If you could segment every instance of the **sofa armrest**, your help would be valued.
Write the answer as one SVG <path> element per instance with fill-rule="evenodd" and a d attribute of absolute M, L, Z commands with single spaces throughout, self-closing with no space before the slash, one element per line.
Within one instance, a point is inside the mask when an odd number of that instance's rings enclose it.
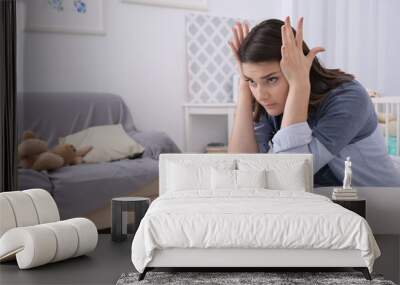
<path fill-rule="evenodd" d="M 180 153 L 182 152 L 172 139 L 164 132 L 158 131 L 147 131 L 145 132 L 139 132 L 129 133 L 130 136 L 144 147 L 145 147 L 145 151 L 142 157 L 150 157 L 154 159 L 158 160 L 161 153 Z"/>
<path fill-rule="evenodd" d="M 49 193 L 53 194 L 53 186 L 46 171 L 36 171 L 31 169 L 27 169 L 19 168 L 18 171 L 18 186 L 19 190 L 23 190 L 35 188 L 46 189 Z"/>

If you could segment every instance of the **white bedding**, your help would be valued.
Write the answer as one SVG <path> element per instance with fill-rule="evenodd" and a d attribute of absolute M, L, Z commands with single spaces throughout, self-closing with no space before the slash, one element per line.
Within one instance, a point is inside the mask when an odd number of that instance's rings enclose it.
<path fill-rule="evenodd" d="M 213 193 L 209 192 L 187 191 L 167 193 L 154 200 L 141 222 L 132 244 L 132 261 L 137 271 L 142 272 L 148 263 L 152 260 L 154 249 L 175 248 L 290 248 L 315 249 L 359 249 L 367 267 L 372 272 L 374 260 L 381 254 L 368 224 L 362 217 L 334 203 L 327 198 L 320 195 L 305 192 L 251 189 L 237 191 Z"/>

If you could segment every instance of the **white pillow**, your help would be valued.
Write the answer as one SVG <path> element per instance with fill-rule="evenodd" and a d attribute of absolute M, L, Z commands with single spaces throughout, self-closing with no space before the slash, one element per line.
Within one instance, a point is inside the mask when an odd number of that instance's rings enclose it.
<path fill-rule="evenodd" d="M 227 170 L 221 169 L 212 168 L 211 171 L 211 189 L 214 190 L 222 189 L 235 190 L 236 188 L 236 170 L 226 169 Z"/>
<path fill-rule="evenodd" d="M 239 190 L 242 188 L 267 188 L 267 180 L 266 173 L 265 169 L 259 170 L 240 170 L 218 169 L 212 168 L 211 173 L 211 190 Z"/>
<path fill-rule="evenodd" d="M 237 187 L 240 188 L 267 188 L 267 171 L 264 169 L 260 170 L 236 170 L 237 178 Z"/>
<path fill-rule="evenodd" d="M 305 167 L 305 162 L 296 164 L 290 169 L 284 170 L 277 169 L 273 169 L 269 170 L 267 176 L 268 184 L 268 188 L 272 189 L 294 191 L 307 191 L 307 183 Z"/>
<path fill-rule="evenodd" d="M 71 144 L 78 149 L 85 146 L 93 146 L 93 149 L 82 159 L 86 163 L 95 163 L 104 162 L 126 158 L 143 152 L 145 148 L 127 135 L 120 123 L 116 125 L 108 125 L 92 127 L 59 139 L 59 143 L 67 144 Z"/>
<path fill-rule="evenodd" d="M 174 191 L 197 190 L 211 190 L 211 168 L 222 169 L 234 169 L 235 165 L 235 161 L 229 160 L 231 161 L 214 161 L 212 162 L 208 161 L 193 163 L 189 161 L 169 161 L 166 166 L 167 170 L 167 178 L 166 185 L 167 191 Z"/>
<path fill-rule="evenodd" d="M 238 170 L 260 170 L 265 169 L 267 174 L 267 188 L 275 190 L 302 191 L 307 191 L 309 183 L 310 183 L 308 177 L 310 169 L 305 161 L 297 161 L 287 159 L 289 160 L 277 160 L 273 161 L 263 160 L 238 160 Z"/>
<path fill-rule="evenodd" d="M 210 167 L 202 167 L 186 166 L 179 164 L 174 163 L 170 163 L 169 168 L 169 175 L 168 179 L 169 183 L 168 188 L 172 191 L 181 191 L 197 189 L 207 189 L 207 177 L 209 176 L 208 172 L 210 171 Z"/>

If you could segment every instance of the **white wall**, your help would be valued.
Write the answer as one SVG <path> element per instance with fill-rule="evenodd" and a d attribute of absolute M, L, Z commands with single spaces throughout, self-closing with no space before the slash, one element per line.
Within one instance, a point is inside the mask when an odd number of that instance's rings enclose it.
<path fill-rule="evenodd" d="M 184 14 L 193 11 L 127 4 L 116 0 L 105 0 L 107 36 L 94 36 L 40 33 L 20 33 L 18 37 L 23 39 L 24 49 L 18 53 L 24 71 L 17 74 L 23 80 L 19 90 L 29 91 L 71 91 L 110 92 L 118 94 L 124 98 L 131 110 L 137 127 L 141 130 L 159 130 L 167 132 L 183 150 L 184 144 L 182 105 L 186 97 L 186 71 L 184 21 Z M 305 16 L 305 40 L 311 48 L 320 44 L 328 49 L 320 58 L 330 67 L 338 67 L 355 74 L 366 87 L 377 89 L 389 96 L 398 95 L 400 84 L 397 69 L 400 63 L 400 56 L 397 50 L 400 43 L 400 35 L 396 30 L 399 26 L 395 17 L 396 11 L 400 11 L 400 2 L 393 0 L 378 1 L 374 0 L 331 1 L 307 0 L 302 1 L 288 0 L 281 1 L 245 0 L 209 0 L 209 14 L 250 19 L 281 18 L 285 15 L 292 15 L 294 24 L 298 16 Z M 209 119 L 199 119 L 195 125 L 196 129 L 193 133 L 194 151 L 201 151 L 208 141 L 227 141 L 227 136 L 225 128 L 226 120 L 213 116 L 211 125 Z"/>

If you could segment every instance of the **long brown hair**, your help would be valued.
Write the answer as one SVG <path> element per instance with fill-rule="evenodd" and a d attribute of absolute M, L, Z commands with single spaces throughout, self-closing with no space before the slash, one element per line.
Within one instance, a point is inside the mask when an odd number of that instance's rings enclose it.
<path fill-rule="evenodd" d="M 285 23 L 278 19 L 268 19 L 255 26 L 249 33 L 243 41 L 239 49 L 239 58 L 241 62 L 257 63 L 269 61 L 281 61 L 281 48 L 282 44 L 281 31 L 281 26 Z M 310 70 L 310 82 L 311 88 L 308 115 L 312 111 L 318 109 L 326 94 L 331 90 L 346 82 L 352 81 L 355 77 L 338 69 L 329 69 L 322 66 L 317 57 L 315 57 Z M 264 108 L 254 99 L 253 118 L 254 122 L 258 122 L 262 113 L 265 112 Z M 310 50 L 305 42 L 303 41 L 302 47 L 304 55 L 308 54 Z M 292 28 L 294 35 L 296 35 L 296 31 Z"/>

